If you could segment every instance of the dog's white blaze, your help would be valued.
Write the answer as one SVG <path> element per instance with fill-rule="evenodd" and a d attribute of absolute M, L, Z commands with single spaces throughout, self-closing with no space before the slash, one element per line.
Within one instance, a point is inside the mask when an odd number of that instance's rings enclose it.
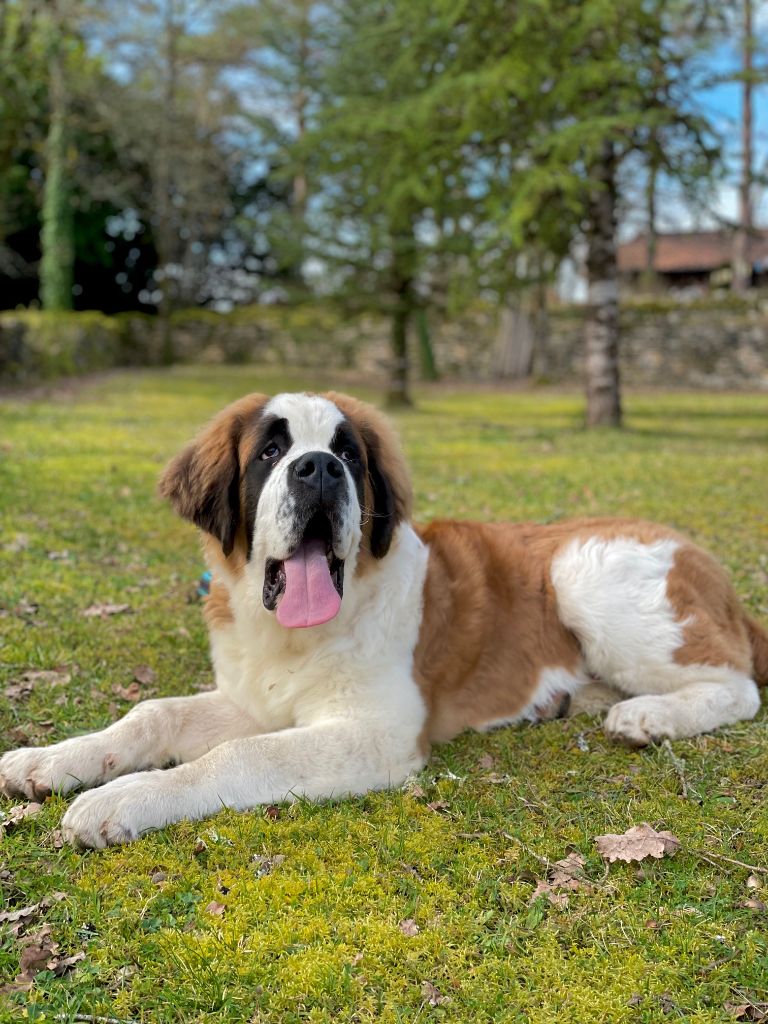
<path fill-rule="evenodd" d="M 265 407 L 264 416 L 274 415 L 286 419 L 292 442 L 291 447 L 274 469 L 261 492 L 254 524 L 254 550 L 256 557 L 252 560 L 261 574 L 260 580 L 252 573 L 252 585 L 260 595 L 263 582 L 263 567 L 265 558 L 286 559 L 292 550 L 294 503 L 288 484 L 290 470 L 296 459 L 311 451 L 328 451 L 338 426 L 344 421 L 344 416 L 337 406 L 322 397 L 303 394 L 281 394 L 270 400 Z M 336 555 L 347 562 L 345 573 L 348 577 L 354 570 L 354 558 L 361 538 L 360 511 L 354 480 L 345 465 L 348 497 L 339 534 Z"/>
<path fill-rule="evenodd" d="M 267 403 L 264 410 L 264 416 L 274 415 L 287 420 L 293 443 L 290 454 L 299 454 L 303 451 L 330 450 L 330 446 L 337 428 L 344 419 L 343 413 L 330 400 L 314 395 L 285 393 L 276 396 Z"/>

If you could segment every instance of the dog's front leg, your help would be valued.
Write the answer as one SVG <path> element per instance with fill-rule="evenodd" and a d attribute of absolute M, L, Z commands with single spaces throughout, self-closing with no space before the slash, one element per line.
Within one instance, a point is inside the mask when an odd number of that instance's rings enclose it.
<path fill-rule="evenodd" d="M 211 815 L 225 807 L 241 810 L 303 796 L 311 799 L 341 797 L 400 784 L 410 772 L 422 766 L 425 759 L 419 752 L 415 734 L 408 742 L 398 731 L 355 720 L 335 720 L 227 742 L 193 762 L 163 771 L 129 775 L 77 798 L 62 819 L 65 836 L 75 844 L 97 848 L 134 840 L 143 833 L 183 820 L 197 820 Z"/>
<path fill-rule="evenodd" d="M 137 704 L 125 717 L 103 730 L 63 741 L 48 747 L 16 749 L 0 757 L 0 792 L 7 796 L 41 799 L 53 792 L 66 793 L 79 788 L 91 788 L 130 772 L 195 759 L 226 740 L 259 732 L 257 722 L 218 691 L 193 696 L 150 700 Z"/>

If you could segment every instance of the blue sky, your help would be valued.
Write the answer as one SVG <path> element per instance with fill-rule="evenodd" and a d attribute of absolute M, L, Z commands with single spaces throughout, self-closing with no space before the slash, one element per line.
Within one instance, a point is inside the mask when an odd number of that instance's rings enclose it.
<path fill-rule="evenodd" d="M 729 180 L 718 189 L 715 205 L 719 215 L 735 220 L 738 214 L 738 182 L 741 171 L 741 127 L 742 85 L 737 82 L 727 82 L 698 93 L 697 102 L 702 112 L 711 119 L 723 138 L 729 170 Z M 753 88 L 753 170 L 758 173 L 768 174 L 768 85 Z M 768 4 L 756 3 L 757 44 L 754 61 L 757 67 L 768 67 Z M 738 40 L 723 46 L 711 56 L 710 69 L 712 76 L 725 75 L 739 67 Z M 662 209 L 662 227 L 684 227 L 690 224 L 690 215 L 671 202 Z M 768 190 L 755 186 L 753 192 L 755 223 L 768 227 Z"/>

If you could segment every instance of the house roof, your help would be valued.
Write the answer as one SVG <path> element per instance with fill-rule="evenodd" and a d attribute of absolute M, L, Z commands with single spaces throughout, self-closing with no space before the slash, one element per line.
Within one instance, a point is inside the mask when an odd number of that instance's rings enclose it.
<path fill-rule="evenodd" d="M 658 235 L 654 270 L 661 273 L 712 271 L 731 264 L 733 257 L 734 234 L 730 229 L 694 232 L 662 234 Z M 620 272 L 644 271 L 646 264 L 647 235 L 642 233 L 629 242 L 619 245 L 617 252 Z M 750 257 L 752 262 L 768 263 L 768 230 L 756 230 L 750 241 Z"/>

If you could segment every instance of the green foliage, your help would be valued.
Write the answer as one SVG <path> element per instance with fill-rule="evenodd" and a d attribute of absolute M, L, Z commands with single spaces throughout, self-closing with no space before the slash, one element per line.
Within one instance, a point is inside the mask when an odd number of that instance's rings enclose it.
<path fill-rule="evenodd" d="M 735 1018 L 726 1004 L 763 1000 L 768 981 L 765 917 L 753 901 L 768 902 L 764 875 L 749 889 L 749 871 L 721 858 L 768 866 L 766 714 L 754 721 L 664 748 L 634 752 L 608 744 L 597 722 L 584 718 L 465 737 L 436 751 L 416 790 L 381 793 L 333 804 L 297 804 L 276 816 L 258 810 L 174 826 L 126 848 L 85 854 L 57 847 L 56 832 L 66 802 L 56 798 L 2 839 L 2 886 L 10 908 L 28 906 L 57 891 L 66 895 L 41 913 L 63 953 L 87 952 L 68 978 L 41 974 L 30 992 L 0 996 L 0 1022 L 73 1020 L 78 1013 L 158 1024 L 273 1024 L 426 1021 L 610 1024 L 728 1024 Z M 320 389 L 337 381 L 275 370 L 207 367 L 127 374 L 81 388 L 65 398 L 3 401 L 0 454 L 0 734 L 4 743 L 50 742 L 107 724 L 131 706 L 112 690 L 128 685 L 137 665 L 152 666 L 158 696 L 188 693 L 211 679 L 200 608 L 189 600 L 201 565 L 195 533 L 153 497 L 159 468 L 221 405 L 248 390 Z M 418 514 L 544 520 L 571 514 L 643 514 L 679 527 L 719 554 L 745 603 L 764 621 L 768 612 L 764 483 L 768 467 L 768 396 L 629 395 L 625 431 L 587 434 L 579 397 L 548 392 L 450 391 L 444 387 L 420 393 L 419 409 L 397 419 L 415 475 Z M 676 833 L 683 845 L 675 859 L 604 868 L 592 838 L 644 821 Z M 592 888 L 570 893 L 567 907 L 532 898 L 536 878 L 571 849 L 583 854 Z M 37 686 L 23 702 L 1 696 L 24 671 L 61 665 L 74 673 L 68 687 Z M 19 944 L 0 923 L 0 987 L 19 971 Z M 79 614 L 96 601 L 127 602 L 131 612 L 103 622 Z M 398 925 L 413 918 L 420 932 L 408 937 Z M 223 917 L 205 911 L 212 900 L 225 904 Z M 430 1005 L 428 981 L 446 1001 Z"/>
<path fill-rule="evenodd" d="M 20 2 L 0 4 L 0 244 L 22 227 L 34 213 L 36 197 L 29 171 L 36 162 L 36 148 L 42 139 L 39 123 L 39 110 L 45 104 L 46 86 L 46 72 L 45 55 L 32 19 Z"/>

